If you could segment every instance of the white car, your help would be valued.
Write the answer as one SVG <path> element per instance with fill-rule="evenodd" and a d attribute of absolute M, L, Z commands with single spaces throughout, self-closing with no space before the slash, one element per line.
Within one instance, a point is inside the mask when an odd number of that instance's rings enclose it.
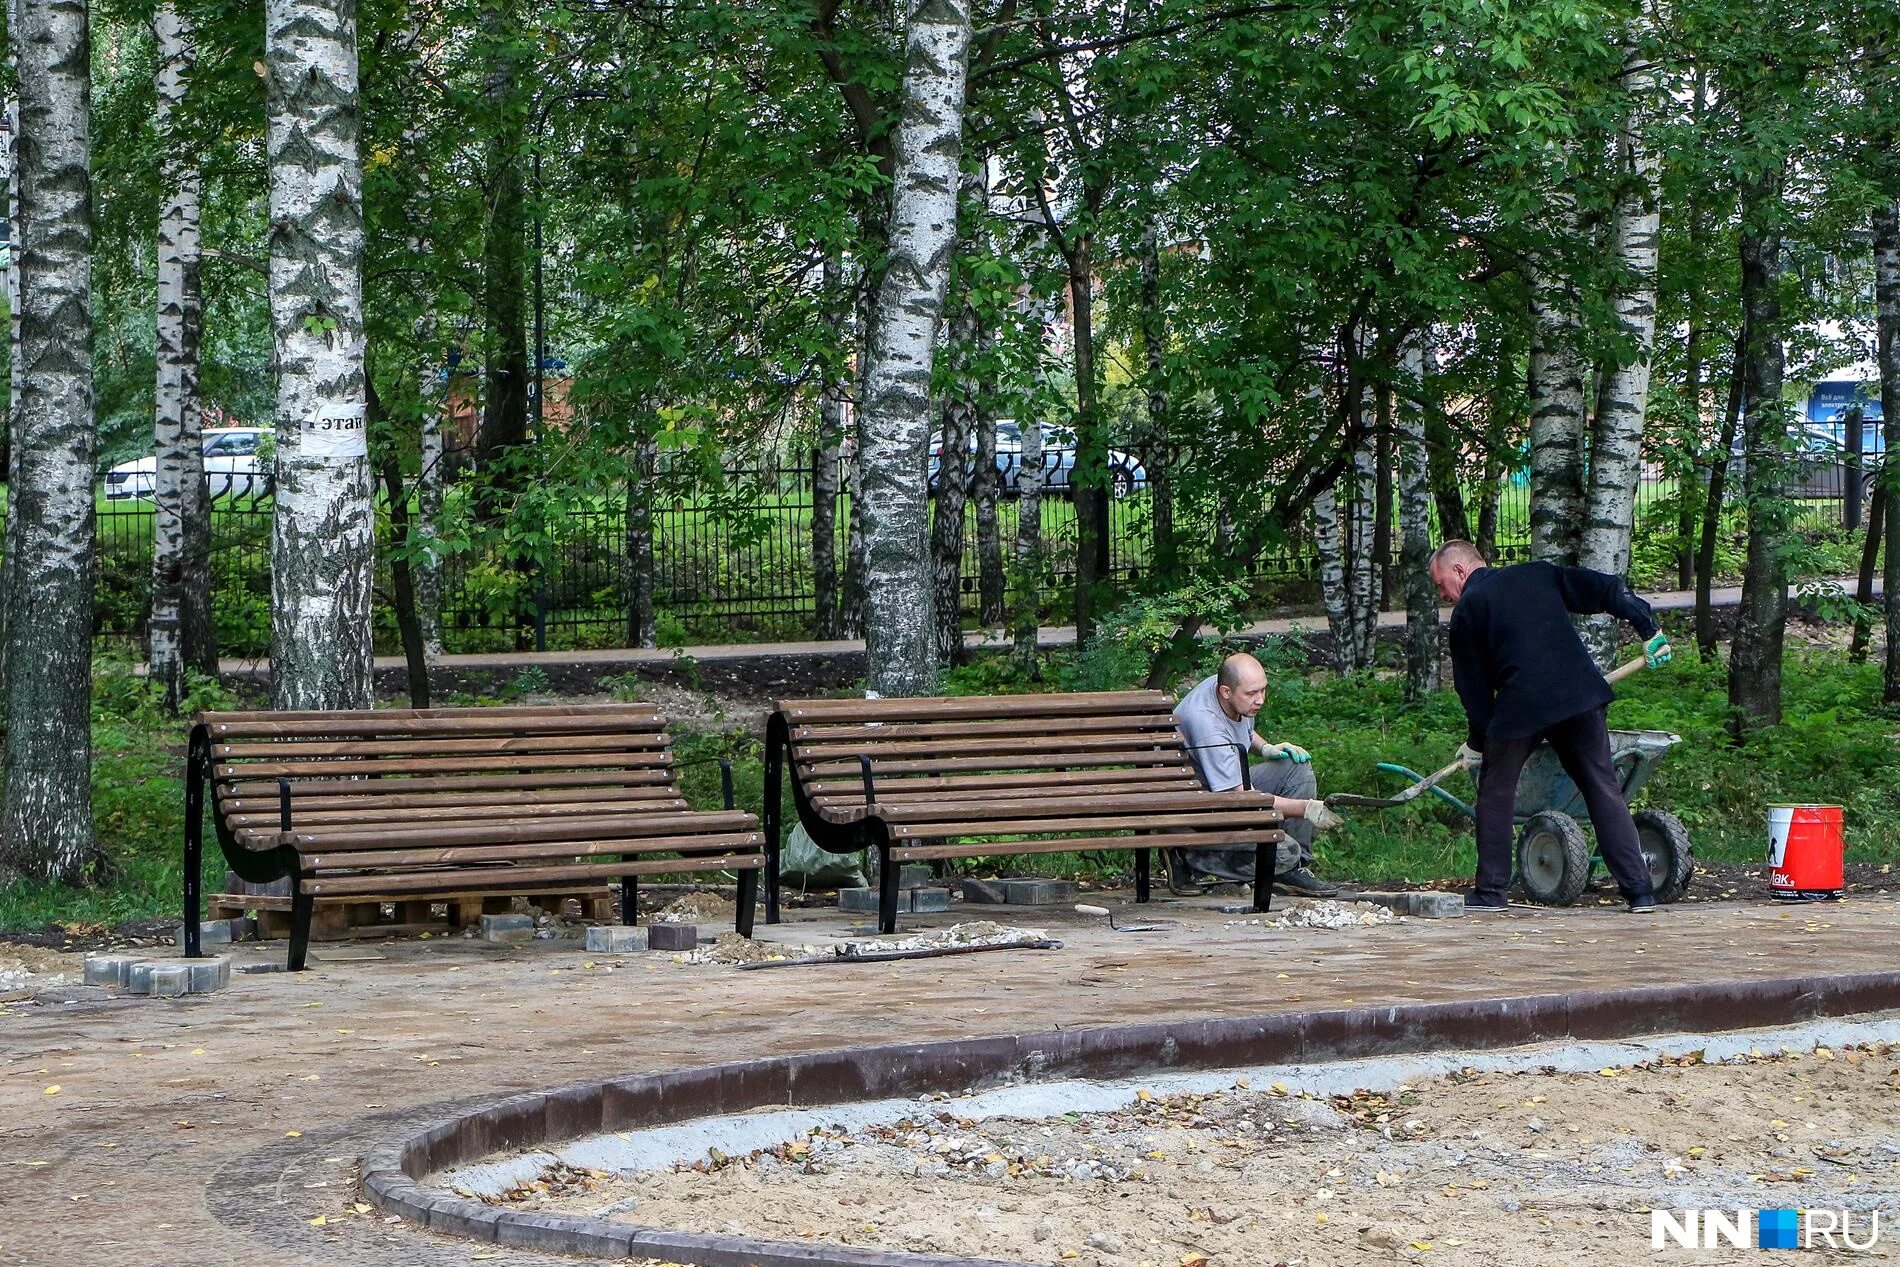
<path fill-rule="evenodd" d="M 203 457 L 209 496 L 214 499 L 227 496 L 254 497 L 263 495 L 269 489 L 269 472 L 260 469 L 258 454 L 270 432 L 259 428 L 216 428 L 203 431 Z M 105 476 L 105 493 L 108 500 L 151 500 L 155 494 L 155 457 L 148 456 L 113 467 Z"/>

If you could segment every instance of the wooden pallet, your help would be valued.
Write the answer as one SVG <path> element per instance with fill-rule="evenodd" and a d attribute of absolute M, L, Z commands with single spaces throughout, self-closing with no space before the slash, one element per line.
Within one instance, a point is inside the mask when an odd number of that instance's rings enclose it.
<path fill-rule="evenodd" d="M 557 912 L 569 899 L 579 904 L 581 918 L 607 924 L 614 921 L 613 891 L 605 886 L 584 886 L 535 892 L 469 892 L 427 897 L 382 899 L 355 895 L 315 898 L 311 934 L 313 940 L 332 941 L 403 934 L 452 932 L 475 922 L 481 914 L 509 913 L 515 898 L 523 898 L 546 911 Z M 209 919 L 233 918 L 255 912 L 259 937 L 266 940 L 289 937 L 291 899 L 286 893 L 222 892 L 206 896 Z"/>

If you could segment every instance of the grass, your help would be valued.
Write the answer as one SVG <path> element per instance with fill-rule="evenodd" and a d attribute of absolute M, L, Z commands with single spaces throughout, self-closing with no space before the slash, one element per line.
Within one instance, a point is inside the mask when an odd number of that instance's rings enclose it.
<path fill-rule="evenodd" d="M 1845 664 L 1838 651 L 1791 651 L 1786 663 L 1783 725 L 1755 731 L 1741 749 L 1728 742 L 1725 669 L 1687 657 L 1663 670 L 1640 674 L 1621 687 L 1612 725 L 1674 731 L 1684 740 L 1660 766 L 1638 803 L 1670 810 L 1684 819 L 1702 859 L 1758 863 L 1766 851 L 1766 806 L 1772 802 L 1809 801 L 1844 804 L 1850 861 L 1890 864 L 1900 858 L 1900 762 L 1894 759 L 1900 718 L 1880 708 L 1878 668 Z M 107 864 L 104 881 L 81 888 L 18 880 L 0 887 L 0 931 L 35 930 L 55 924 L 74 930 L 177 915 L 180 900 L 184 726 L 160 713 L 148 686 L 121 664 L 107 664 L 96 680 L 94 729 L 94 822 Z M 1462 712 L 1448 689 L 1416 705 L 1405 703 L 1399 677 L 1389 672 L 1344 679 L 1292 670 L 1300 648 L 1284 641 L 1265 650 L 1274 682 L 1260 729 L 1271 737 L 1295 740 L 1312 751 L 1322 790 L 1376 793 L 1399 785 L 1374 767 L 1385 760 L 1428 771 L 1444 764 L 1462 737 Z M 1448 806 L 1427 800 L 1404 809 L 1350 812 L 1350 829 L 1320 838 L 1319 863 L 1324 874 L 1372 883 L 1469 876 L 1474 862 L 1469 823 Z M 679 735 L 682 784 L 693 803 L 709 809 L 720 805 L 719 756 L 733 760 L 738 805 L 757 813 L 763 801 L 763 768 L 759 734 L 718 725 Z M 1114 852 L 1083 857 L 1060 855 L 968 864 L 971 874 L 996 869 L 1076 876 L 1125 871 L 1129 854 Z M 1036 684 L 1015 678 L 998 659 L 953 673 L 947 689 L 961 693 L 1049 689 L 1065 665 L 1059 658 Z M 224 863 L 214 847 L 206 864 L 207 892 L 220 882 Z M 222 702 L 211 688 L 192 707 L 213 707 Z"/>

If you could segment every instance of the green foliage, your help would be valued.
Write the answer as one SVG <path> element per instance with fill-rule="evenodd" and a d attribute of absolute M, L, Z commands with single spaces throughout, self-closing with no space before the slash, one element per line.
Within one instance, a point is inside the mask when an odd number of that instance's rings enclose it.
<path fill-rule="evenodd" d="M 1184 618 L 1198 618 L 1213 628 L 1224 631 L 1245 623 L 1239 613 L 1246 596 L 1243 588 L 1234 582 L 1201 581 L 1166 593 L 1134 599 L 1106 616 L 1085 648 L 1060 678 L 1064 690 L 1093 691 L 1128 689 L 1142 685 L 1153 664 L 1170 647 Z"/>

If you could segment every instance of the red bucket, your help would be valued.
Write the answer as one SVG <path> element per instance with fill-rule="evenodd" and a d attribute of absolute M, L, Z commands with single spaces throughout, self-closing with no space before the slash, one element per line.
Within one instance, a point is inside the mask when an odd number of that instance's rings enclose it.
<path fill-rule="evenodd" d="M 1844 833 L 1843 810 L 1840 805 L 1778 805 L 1769 807 L 1769 881 L 1773 897 L 1786 900 L 1839 900 L 1844 894 Z"/>

